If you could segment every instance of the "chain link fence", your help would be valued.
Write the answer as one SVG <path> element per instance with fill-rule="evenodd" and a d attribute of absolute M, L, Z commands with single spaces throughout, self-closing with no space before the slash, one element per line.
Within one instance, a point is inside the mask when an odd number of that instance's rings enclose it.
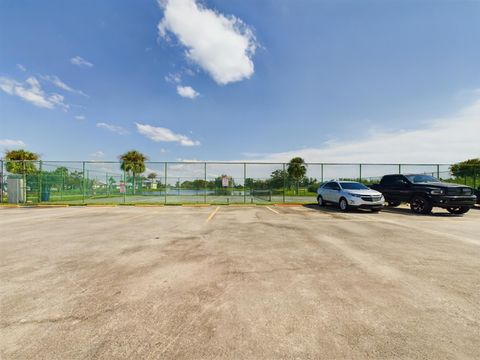
<path fill-rule="evenodd" d="M 306 163 L 307 173 L 302 179 L 293 179 L 288 176 L 288 163 L 243 163 L 221 162 L 146 162 L 146 171 L 139 175 L 120 170 L 120 162 L 68 161 L 64 162 L 48 161 L 16 161 L 0 160 L 0 202 L 31 204 L 45 203 L 53 204 L 228 204 L 297 203 L 310 203 L 315 201 L 317 188 L 321 183 L 333 179 L 360 181 L 368 186 L 379 181 L 383 175 L 397 173 L 404 174 L 415 173 L 428 174 L 447 182 L 453 182 L 477 188 L 480 184 L 478 180 L 479 169 L 474 168 L 463 176 L 452 176 L 449 164 L 350 164 L 328 163 Z"/>

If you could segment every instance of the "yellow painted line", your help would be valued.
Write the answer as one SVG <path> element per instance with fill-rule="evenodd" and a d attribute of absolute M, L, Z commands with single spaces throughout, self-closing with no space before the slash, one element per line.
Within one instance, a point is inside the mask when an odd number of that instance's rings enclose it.
<path fill-rule="evenodd" d="M 277 214 L 282 214 L 276 210 L 273 209 L 268 206 L 265 207 L 272 212 L 276 213 Z"/>
<path fill-rule="evenodd" d="M 206 221 L 207 222 L 211 221 L 217 212 L 218 212 L 220 208 L 218 205 L 215 210 L 210 214 Z"/>
<path fill-rule="evenodd" d="M 37 207 L 42 208 L 54 208 L 65 207 L 69 207 L 69 205 L 67 204 L 38 204 Z"/>
<path fill-rule="evenodd" d="M 133 206 L 137 207 L 164 207 L 164 204 L 144 204 L 138 203 Z"/>
<path fill-rule="evenodd" d="M 119 205 L 113 204 L 86 204 L 87 207 L 116 207 Z"/>
<path fill-rule="evenodd" d="M 180 206 L 185 207 L 208 207 L 212 205 L 208 204 L 205 204 L 201 203 L 203 204 L 183 204 Z"/>

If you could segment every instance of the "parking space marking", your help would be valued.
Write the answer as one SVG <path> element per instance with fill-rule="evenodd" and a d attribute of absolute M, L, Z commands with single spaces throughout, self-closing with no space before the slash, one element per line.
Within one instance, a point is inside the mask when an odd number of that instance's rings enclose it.
<path fill-rule="evenodd" d="M 280 215 L 281 213 L 276 210 L 273 209 L 268 206 L 266 206 L 267 209 L 276 214 Z"/>
<path fill-rule="evenodd" d="M 217 212 L 218 212 L 220 208 L 221 207 L 217 206 L 214 211 L 210 214 L 206 221 L 207 223 L 211 221 Z"/>

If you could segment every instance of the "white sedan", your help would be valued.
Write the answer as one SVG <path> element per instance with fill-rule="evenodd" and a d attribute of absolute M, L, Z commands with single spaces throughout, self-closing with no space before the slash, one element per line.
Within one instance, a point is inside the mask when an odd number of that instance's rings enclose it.
<path fill-rule="evenodd" d="M 342 211 L 346 211 L 350 208 L 360 208 L 369 209 L 373 212 L 379 212 L 384 206 L 385 199 L 380 192 L 371 189 L 361 183 L 349 181 L 329 181 L 321 186 L 317 191 L 317 197 L 318 205 L 322 206 L 329 203 L 338 205 Z"/>

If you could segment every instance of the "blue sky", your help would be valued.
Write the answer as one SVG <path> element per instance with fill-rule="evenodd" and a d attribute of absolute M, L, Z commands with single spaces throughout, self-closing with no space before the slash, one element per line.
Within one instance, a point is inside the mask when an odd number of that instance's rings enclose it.
<path fill-rule="evenodd" d="M 309 161 L 422 162 L 450 162 L 480 155 L 480 109 L 480 1 L 418 1 L 194 0 L 68 1 L 0 1 L 0 150 L 24 147 L 39 153 L 46 160 L 116 160 L 119 154 L 136 148 L 155 160 L 249 160 L 284 161 L 296 154 Z"/>

